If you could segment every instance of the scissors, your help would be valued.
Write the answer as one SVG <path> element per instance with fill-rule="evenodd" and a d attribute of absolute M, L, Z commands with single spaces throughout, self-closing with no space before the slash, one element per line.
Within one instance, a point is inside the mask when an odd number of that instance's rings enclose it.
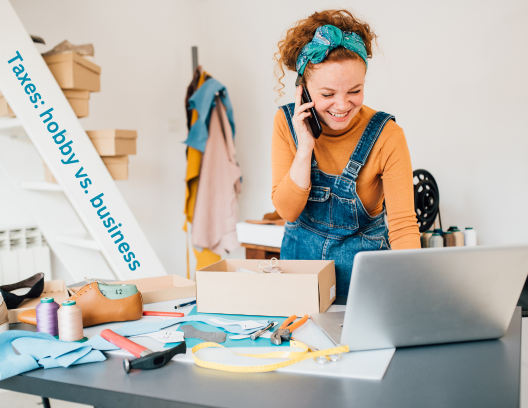
<path fill-rule="evenodd" d="M 342 359 L 340 354 L 331 354 L 333 355 L 314 357 L 315 361 L 320 364 L 325 364 L 330 361 L 332 362 L 336 362 Z M 308 347 L 309 351 L 316 352 L 320 350 L 304 342 L 301 343 L 303 343 Z M 291 338 L 291 340 L 298 341 L 297 339 Z"/>
<path fill-rule="evenodd" d="M 297 318 L 296 314 L 287 319 L 283 322 L 279 329 L 275 330 L 272 334 L 270 338 L 271 343 L 275 345 L 280 345 L 282 341 L 290 341 L 291 335 L 293 331 L 305 323 L 309 319 L 308 315 L 304 315 L 302 319 L 294 323 L 293 323 Z"/>

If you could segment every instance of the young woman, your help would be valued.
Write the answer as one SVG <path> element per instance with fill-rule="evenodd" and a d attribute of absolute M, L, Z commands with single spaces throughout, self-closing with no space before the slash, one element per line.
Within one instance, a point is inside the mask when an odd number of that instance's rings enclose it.
<path fill-rule="evenodd" d="M 281 249 L 281 259 L 335 260 L 338 296 L 347 296 L 354 258 L 359 251 L 420 248 L 420 238 L 414 206 L 412 166 L 404 132 L 396 123 L 393 116 L 363 105 L 368 60 L 372 55 L 372 43 L 376 37 L 369 25 L 359 20 L 346 10 L 328 10 L 317 13 L 295 24 L 278 44 L 279 50 L 276 56 L 280 85 L 284 74 L 283 66 L 301 76 L 301 83 L 308 90 L 313 102 L 301 104 L 302 86 L 297 87 L 294 104 L 282 106 L 275 116 L 272 143 L 272 166 L 273 176 L 272 199 L 277 211 L 287 222 Z M 324 130 L 318 139 L 313 138 L 308 120 L 313 106 Z M 388 228 L 384 220 L 387 211 Z"/>

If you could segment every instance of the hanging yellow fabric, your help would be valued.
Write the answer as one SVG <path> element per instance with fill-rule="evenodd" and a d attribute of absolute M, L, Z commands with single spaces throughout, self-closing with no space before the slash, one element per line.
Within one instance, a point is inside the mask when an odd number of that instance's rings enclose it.
<path fill-rule="evenodd" d="M 201 152 L 189 146 L 187 152 L 187 157 L 186 186 L 184 212 L 186 218 L 183 229 L 187 233 L 187 222 L 192 223 L 193 219 L 197 193 L 202 156 Z M 193 248 L 194 253 L 197 259 L 197 269 L 200 269 L 213 263 L 221 260 L 221 257 L 208 249 L 204 249 L 201 253 Z M 197 90 L 201 87 L 205 81 L 205 77 L 209 75 L 203 70 L 198 81 Z M 187 278 L 190 279 L 189 244 L 187 239 Z M 198 118 L 198 112 L 193 109 L 191 121 L 191 126 L 195 123 Z"/>
<path fill-rule="evenodd" d="M 266 365 L 254 366 L 234 366 L 205 361 L 198 358 L 195 353 L 206 348 L 227 348 L 219 344 L 212 342 L 200 343 L 192 348 L 192 355 L 196 365 L 206 368 L 223 371 L 234 372 L 253 373 L 268 372 L 297 363 L 306 359 L 345 353 L 349 352 L 349 346 L 341 346 L 319 351 L 311 352 L 308 346 L 301 342 L 292 340 L 289 346 L 301 348 L 305 351 L 299 352 L 280 351 L 262 354 L 251 354 L 233 353 L 241 356 L 265 359 L 270 358 L 282 358 L 289 359 L 283 362 Z"/>

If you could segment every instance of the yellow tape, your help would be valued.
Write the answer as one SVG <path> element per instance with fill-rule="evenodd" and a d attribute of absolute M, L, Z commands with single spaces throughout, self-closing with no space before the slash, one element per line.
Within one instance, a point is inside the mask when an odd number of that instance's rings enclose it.
<path fill-rule="evenodd" d="M 236 353 L 217 343 L 211 342 L 200 343 L 192 348 L 192 355 L 196 365 L 210 369 L 232 372 L 252 373 L 269 372 L 284 367 L 289 366 L 307 359 L 336 354 L 340 354 L 349 352 L 349 346 L 342 346 L 314 352 L 310 352 L 308 346 L 301 342 L 292 340 L 289 346 L 301 348 L 306 351 L 300 352 L 279 351 L 261 354 L 248 354 Z M 230 351 L 234 354 L 247 357 L 259 358 L 263 359 L 270 358 L 284 358 L 289 360 L 284 362 L 267 365 L 255 366 L 234 366 L 204 361 L 198 358 L 195 353 L 206 348 L 224 348 Z"/>

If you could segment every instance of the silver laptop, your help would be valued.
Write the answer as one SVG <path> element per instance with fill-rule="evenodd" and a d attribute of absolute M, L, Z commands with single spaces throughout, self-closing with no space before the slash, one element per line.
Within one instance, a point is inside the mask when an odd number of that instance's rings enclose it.
<path fill-rule="evenodd" d="M 345 312 L 313 314 L 310 319 L 337 345 L 348 345 L 351 351 L 365 350 L 501 338 L 506 333 L 528 273 L 528 244 L 504 246 L 439 248 L 393 251 L 361 252 L 355 258 Z"/>

